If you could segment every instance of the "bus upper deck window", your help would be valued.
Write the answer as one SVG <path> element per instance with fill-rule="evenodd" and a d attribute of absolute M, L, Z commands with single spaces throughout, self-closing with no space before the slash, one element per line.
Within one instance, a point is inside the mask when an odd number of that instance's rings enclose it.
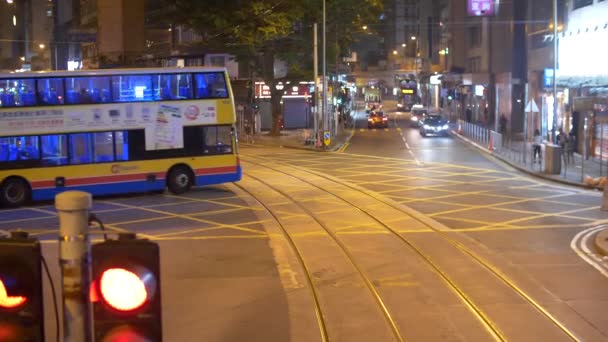
<path fill-rule="evenodd" d="M 191 75 L 189 74 L 160 74 L 153 77 L 153 91 L 155 100 L 167 100 L 190 99 L 194 96 L 192 96 Z"/>
<path fill-rule="evenodd" d="M 202 99 L 209 98 L 224 98 L 228 97 L 228 93 L 227 88 L 226 81 L 223 73 L 219 72 L 214 73 L 195 74 L 196 82 L 196 98 Z"/>
<path fill-rule="evenodd" d="M 64 104 L 64 95 L 63 82 L 61 78 L 51 78 L 47 79 L 37 79 L 38 98 L 40 105 L 59 105 Z"/>
<path fill-rule="evenodd" d="M 121 75 L 119 76 L 112 76 L 112 86 L 113 100 L 116 102 L 124 102 L 147 101 L 154 101 L 152 82 L 152 76 L 146 75 Z"/>
<path fill-rule="evenodd" d="M 106 103 L 111 102 L 110 89 L 110 78 L 103 76 L 96 76 L 92 77 L 80 77 L 66 78 L 66 85 L 65 102 L 69 104 L 85 104 Z"/>
<path fill-rule="evenodd" d="M 36 95 L 34 90 L 35 88 L 33 79 L 6 79 L 4 80 L 0 80 L 0 107 L 30 106 L 35 106 L 37 103 Z"/>

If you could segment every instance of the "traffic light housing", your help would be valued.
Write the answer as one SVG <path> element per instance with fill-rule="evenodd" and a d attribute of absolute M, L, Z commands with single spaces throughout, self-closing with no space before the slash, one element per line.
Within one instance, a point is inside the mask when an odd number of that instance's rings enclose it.
<path fill-rule="evenodd" d="M 145 239 L 137 239 L 134 234 L 120 234 L 118 240 L 109 240 L 92 245 L 92 271 L 91 298 L 93 308 L 94 336 L 94 341 L 162 341 L 161 293 L 160 288 L 160 260 L 158 244 Z"/>
<path fill-rule="evenodd" d="M 41 252 L 39 241 L 30 237 L 24 232 L 13 232 L 10 237 L 0 237 L 0 341 L 7 342 L 35 342 L 44 340 L 44 325 L 42 283 Z"/>

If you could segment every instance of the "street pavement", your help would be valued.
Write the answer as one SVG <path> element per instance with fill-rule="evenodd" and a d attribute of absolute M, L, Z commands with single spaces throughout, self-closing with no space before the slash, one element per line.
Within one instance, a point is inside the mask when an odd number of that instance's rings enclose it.
<path fill-rule="evenodd" d="M 185 195 L 149 194 L 96 198 L 93 210 L 112 232 L 130 230 L 160 243 L 164 338 L 168 341 L 312 341 L 321 340 L 372 341 L 411 340 L 417 341 L 482 340 L 552 341 L 565 340 L 608 341 L 608 322 L 604 313 L 608 300 L 608 268 L 593 241 L 601 238 L 608 214 L 600 210 L 601 193 L 584 188 L 565 186 L 529 176 L 456 137 L 422 138 L 404 114 L 387 109 L 391 119 L 388 129 L 367 129 L 365 113 L 357 113 L 354 129 L 342 131 L 329 152 L 319 153 L 314 146 L 305 145 L 300 132 L 285 135 L 280 139 L 265 137 L 240 146 L 245 178 L 236 184 L 197 188 Z M 38 203 L 19 209 L 0 209 L 0 230 L 25 229 L 44 240 L 43 248 L 56 284 L 60 284 L 57 260 L 57 221 L 52 203 Z M 49 284 L 45 282 L 46 331 L 50 341 L 55 332 Z"/>

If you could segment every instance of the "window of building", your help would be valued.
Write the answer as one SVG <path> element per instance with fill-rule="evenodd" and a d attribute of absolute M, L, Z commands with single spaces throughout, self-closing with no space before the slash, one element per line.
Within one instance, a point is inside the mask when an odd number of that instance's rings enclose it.
<path fill-rule="evenodd" d="M 481 70 L 481 57 L 471 57 L 473 58 L 469 58 L 468 63 L 469 61 L 469 71 L 472 72 L 480 72 Z"/>
<path fill-rule="evenodd" d="M 85 104 L 106 103 L 111 102 L 110 87 L 110 77 L 96 76 L 94 77 L 70 77 L 65 79 L 66 88 L 65 99 L 65 103 L 70 104 Z"/>
<path fill-rule="evenodd" d="M 35 91 L 34 79 L 0 79 L 0 107 L 30 106 L 34 106 L 37 105 L 37 101 Z"/>
<path fill-rule="evenodd" d="M 225 65 L 225 56 L 221 55 L 223 56 L 210 56 L 209 59 L 210 65 L 213 66 L 224 67 Z"/>
<path fill-rule="evenodd" d="M 593 4 L 593 0 L 574 0 L 573 3 L 573 9 L 576 9 L 591 5 Z"/>
<path fill-rule="evenodd" d="M 68 140 L 67 135 L 51 135 L 41 136 L 42 156 L 42 161 L 43 165 L 64 165 L 68 163 Z"/>
<path fill-rule="evenodd" d="M 27 160 L 36 160 L 40 159 L 40 154 L 38 140 L 38 136 L 19 136 L 17 137 L 8 137 L 0 138 L 0 162 L 20 161 Z"/>
<path fill-rule="evenodd" d="M 41 105 L 60 105 L 64 104 L 64 99 L 63 78 L 49 78 L 47 79 L 40 79 L 36 80 L 38 93 L 38 103 Z"/>
<path fill-rule="evenodd" d="M 191 74 L 160 74 L 153 77 L 154 100 L 166 100 L 189 99 L 193 99 L 192 90 Z"/>
<path fill-rule="evenodd" d="M 226 82 L 223 73 L 217 72 L 218 73 L 213 73 L 195 74 L 196 94 L 196 98 L 202 99 L 211 98 L 228 98 L 228 92 Z"/>
<path fill-rule="evenodd" d="M 474 27 L 469 27 L 467 31 L 468 35 L 469 46 L 472 48 L 476 48 L 481 46 L 481 30 L 479 26 L 472 26 Z"/>
<path fill-rule="evenodd" d="M 152 77 L 148 75 L 125 75 L 123 76 L 112 76 L 112 90 L 113 98 L 115 102 L 154 101 L 152 83 Z"/>

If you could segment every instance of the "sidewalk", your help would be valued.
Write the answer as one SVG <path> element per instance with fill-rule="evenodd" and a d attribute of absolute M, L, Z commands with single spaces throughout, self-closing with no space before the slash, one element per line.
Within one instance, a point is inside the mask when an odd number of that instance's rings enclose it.
<path fill-rule="evenodd" d="M 564 184 L 582 187 L 590 189 L 594 187 L 601 190 L 604 184 L 591 185 L 584 180 L 594 179 L 597 181 L 600 177 L 604 177 L 608 176 L 608 163 L 599 163 L 599 160 L 591 157 L 585 161 L 579 153 L 574 153 L 574 157 L 569 160 L 565 160 L 566 156 L 562 153 L 561 162 L 561 170 L 560 174 L 550 174 L 545 171 L 546 144 L 541 146 L 541 161 L 533 163 L 533 151 L 532 142 L 525 143 L 521 140 L 509 140 L 503 142 L 495 138 L 490 147 L 490 135 L 495 136 L 500 136 L 498 133 L 488 134 L 489 130 L 482 127 L 476 132 L 469 134 L 465 132 L 458 132 L 457 126 L 452 129 L 453 134 L 483 150 L 484 152 L 489 153 L 517 169 L 534 176 Z"/>
<path fill-rule="evenodd" d="M 268 131 L 253 136 L 253 142 L 247 142 L 244 136 L 240 136 L 240 144 L 252 146 L 268 146 L 298 149 L 322 152 L 333 152 L 337 151 L 345 145 L 352 137 L 355 131 L 352 129 L 340 129 L 337 136 L 331 137 L 331 141 L 328 147 L 318 146 L 313 141 L 312 130 L 308 129 L 297 129 L 293 130 L 282 130 L 280 136 L 270 136 Z"/>

